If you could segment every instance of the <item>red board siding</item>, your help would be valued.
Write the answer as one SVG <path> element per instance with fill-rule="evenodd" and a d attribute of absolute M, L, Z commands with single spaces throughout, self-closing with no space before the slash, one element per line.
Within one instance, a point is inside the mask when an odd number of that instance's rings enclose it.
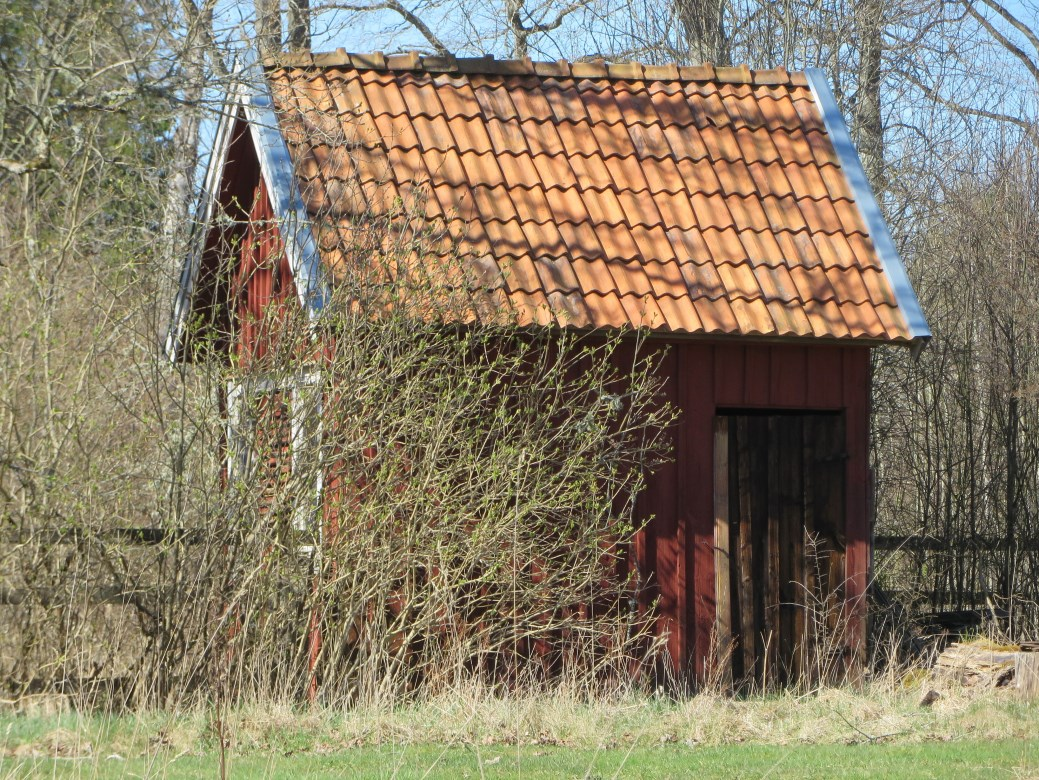
<path fill-rule="evenodd" d="M 287 308 L 295 306 L 297 295 L 289 262 L 279 235 L 277 224 L 263 179 L 255 189 L 247 227 L 243 237 L 234 287 L 237 303 L 236 309 L 238 333 L 237 351 L 243 366 L 251 360 L 261 360 L 269 351 L 279 323 Z"/>
<path fill-rule="evenodd" d="M 668 647 L 676 667 L 699 676 L 710 653 L 715 614 L 714 587 L 713 418 L 719 409 L 843 411 L 846 421 L 847 472 L 846 477 L 847 585 L 852 642 L 859 659 L 864 642 L 864 598 L 869 559 L 868 458 L 870 375 L 868 346 L 743 345 L 732 343 L 681 342 L 672 344 L 661 368 L 671 379 L 672 402 L 683 412 L 675 437 L 675 462 L 653 476 L 641 510 L 654 517 L 640 546 L 654 571 L 661 629 L 670 631 Z"/>

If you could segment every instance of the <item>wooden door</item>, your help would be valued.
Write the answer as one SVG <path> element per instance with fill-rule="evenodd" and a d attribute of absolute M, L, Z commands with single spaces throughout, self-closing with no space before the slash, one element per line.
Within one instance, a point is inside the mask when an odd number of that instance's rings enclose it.
<path fill-rule="evenodd" d="M 845 489 L 846 455 L 843 414 L 835 413 L 767 414 L 736 412 L 716 415 L 714 435 L 715 461 L 715 674 L 739 687 L 808 684 L 842 675 L 847 663 L 843 590 L 845 567 Z"/>

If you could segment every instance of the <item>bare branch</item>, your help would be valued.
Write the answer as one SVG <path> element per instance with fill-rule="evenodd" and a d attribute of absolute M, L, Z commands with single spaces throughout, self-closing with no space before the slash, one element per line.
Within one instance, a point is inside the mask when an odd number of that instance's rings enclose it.
<path fill-rule="evenodd" d="M 310 13 L 309 0 L 289 0 L 288 7 L 288 41 L 290 51 L 296 52 L 309 50 L 311 46 L 310 23 Z"/>
<path fill-rule="evenodd" d="M 24 175 L 38 171 L 50 169 L 51 165 L 49 155 L 38 155 L 26 161 L 21 161 L 3 158 L 0 158 L 0 168 L 9 172 L 15 175 Z"/>
<path fill-rule="evenodd" d="M 1003 113 L 988 111 L 984 109 L 973 107 L 944 97 L 935 89 L 926 85 L 912 74 L 903 71 L 900 75 L 919 89 L 931 100 L 960 114 L 993 120 L 1012 124 L 1031 132 L 1035 131 L 1034 124 L 1022 118 Z"/>
<path fill-rule="evenodd" d="M 200 6 L 193 0 L 181 0 L 181 8 L 189 25 L 189 36 L 193 33 L 201 35 L 210 54 L 209 59 L 214 70 L 220 77 L 227 77 L 229 73 L 220 55 L 221 49 L 214 35 L 213 18 L 216 0 L 207 0 Z"/>
<path fill-rule="evenodd" d="M 1026 37 L 1031 45 L 1039 52 L 1039 35 L 1031 28 L 1022 22 L 1007 10 L 1005 6 L 993 0 L 982 0 L 985 4 Z"/>
<path fill-rule="evenodd" d="M 545 23 L 538 23 L 526 28 L 526 32 L 533 34 L 537 34 L 549 32 L 558 29 L 569 15 L 586 6 L 592 1 L 590 0 L 577 0 L 559 11 L 552 21 Z"/>
<path fill-rule="evenodd" d="M 334 4 L 322 7 L 322 11 L 337 10 L 355 12 L 371 12 L 383 10 L 389 10 L 395 12 L 416 29 L 430 44 L 439 56 L 447 56 L 451 54 L 450 50 L 418 15 L 408 9 L 396 0 L 382 0 L 384 1 L 365 5 L 351 4 Z"/>
<path fill-rule="evenodd" d="M 256 37 L 258 48 L 261 58 L 266 58 L 276 54 L 281 50 L 282 42 L 282 26 L 279 0 L 256 0 L 255 4 L 256 14 Z"/>
<path fill-rule="evenodd" d="M 1023 64 L 1037 82 L 1039 82 L 1039 67 L 1028 54 L 1014 43 L 1002 33 L 987 19 L 974 9 L 972 2 L 966 0 L 965 7 L 972 17 L 985 28 L 994 39 Z"/>

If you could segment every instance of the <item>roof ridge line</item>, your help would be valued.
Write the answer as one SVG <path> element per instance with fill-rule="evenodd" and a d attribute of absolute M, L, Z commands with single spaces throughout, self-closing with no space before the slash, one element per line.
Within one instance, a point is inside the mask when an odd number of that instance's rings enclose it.
<path fill-rule="evenodd" d="M 416 71 L 481 75 L 531 75 L 544 78 L 600 79 L 634 81 L 699 81 L 767 86 L 808 86 L 807 76 L 801 71 L 790 72 L 783 68 L 753 70 L 746 64 L 735 66 L 717 66 L 711 63 L 691 66 L 668 65 L 646 65 L 635 62 L 607 63 L 604 59 L 570 61 L 563 59 L 552 62 L 533 61 L 528 57 L 521 59 L 497 59 L 492 55 L 477 57 L 465 57 L 425 55 L 416 51 L 387 55 L 382 52 L 352 53 L 340 48 L 332 52 L 281 53 L 265 59 L 263 65 L 268 68 L 319 68 L 346 67 L 361 70 Z"/>

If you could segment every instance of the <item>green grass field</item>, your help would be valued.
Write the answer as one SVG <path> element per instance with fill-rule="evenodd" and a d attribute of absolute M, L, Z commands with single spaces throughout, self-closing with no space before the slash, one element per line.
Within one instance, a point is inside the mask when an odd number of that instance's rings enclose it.
<path fill-rule="evenodd" d="M 257 753 L 231 756 L 226 764 L 229 778 L 285 778 L 293 780 L 314 777 L 409 778 L 690 778 L 823 778 L 847 780 L 858 778 L 986 778 L 1039 778 L 1039 740 L 1026 741 L 925 743 L 917 744 L 801 745 L 788 746 L 744 745 L 690 747 L 683 745 L 597 750 L 556 747 L 470 746 L 444 747 L 425 745 L 400 747 L 388 746 L 352 748 L 326 754 Z M 6 758 L 0 761 L 0 776 L 7 778 L 38 777 L 131 778 L 136 777 L 189 778 L 219 776 L 219 757 L 214 753 L 176 757 L 161 751 L 145 757 L 122 758 L 99 756 L 87 758 Z"/>
<path fill-rule="evenodd" d="M 932 707 L 919 706 L 919 690 L 830 690 L 806 696 L 787 694 L 740 699 L 704 695 L 678 701 L 643 696 L 590 703 L 568 694 L 503 698 L 461 695 L 409 706 L 343 710 L 268 705 L 238 708 L 218 718 L 212 709 L 118 715 L 84 714 L 50 705 L 0 713 L 0 778 L 176 778 L 219 777 L 221 760 L 230 778 L 372 777 L 377 778 L 823 778 L 839 780 L 858 778 L 1039 778 L 1039 703 L 1026 701 L 1008 691 L 946 692 Z"/>

